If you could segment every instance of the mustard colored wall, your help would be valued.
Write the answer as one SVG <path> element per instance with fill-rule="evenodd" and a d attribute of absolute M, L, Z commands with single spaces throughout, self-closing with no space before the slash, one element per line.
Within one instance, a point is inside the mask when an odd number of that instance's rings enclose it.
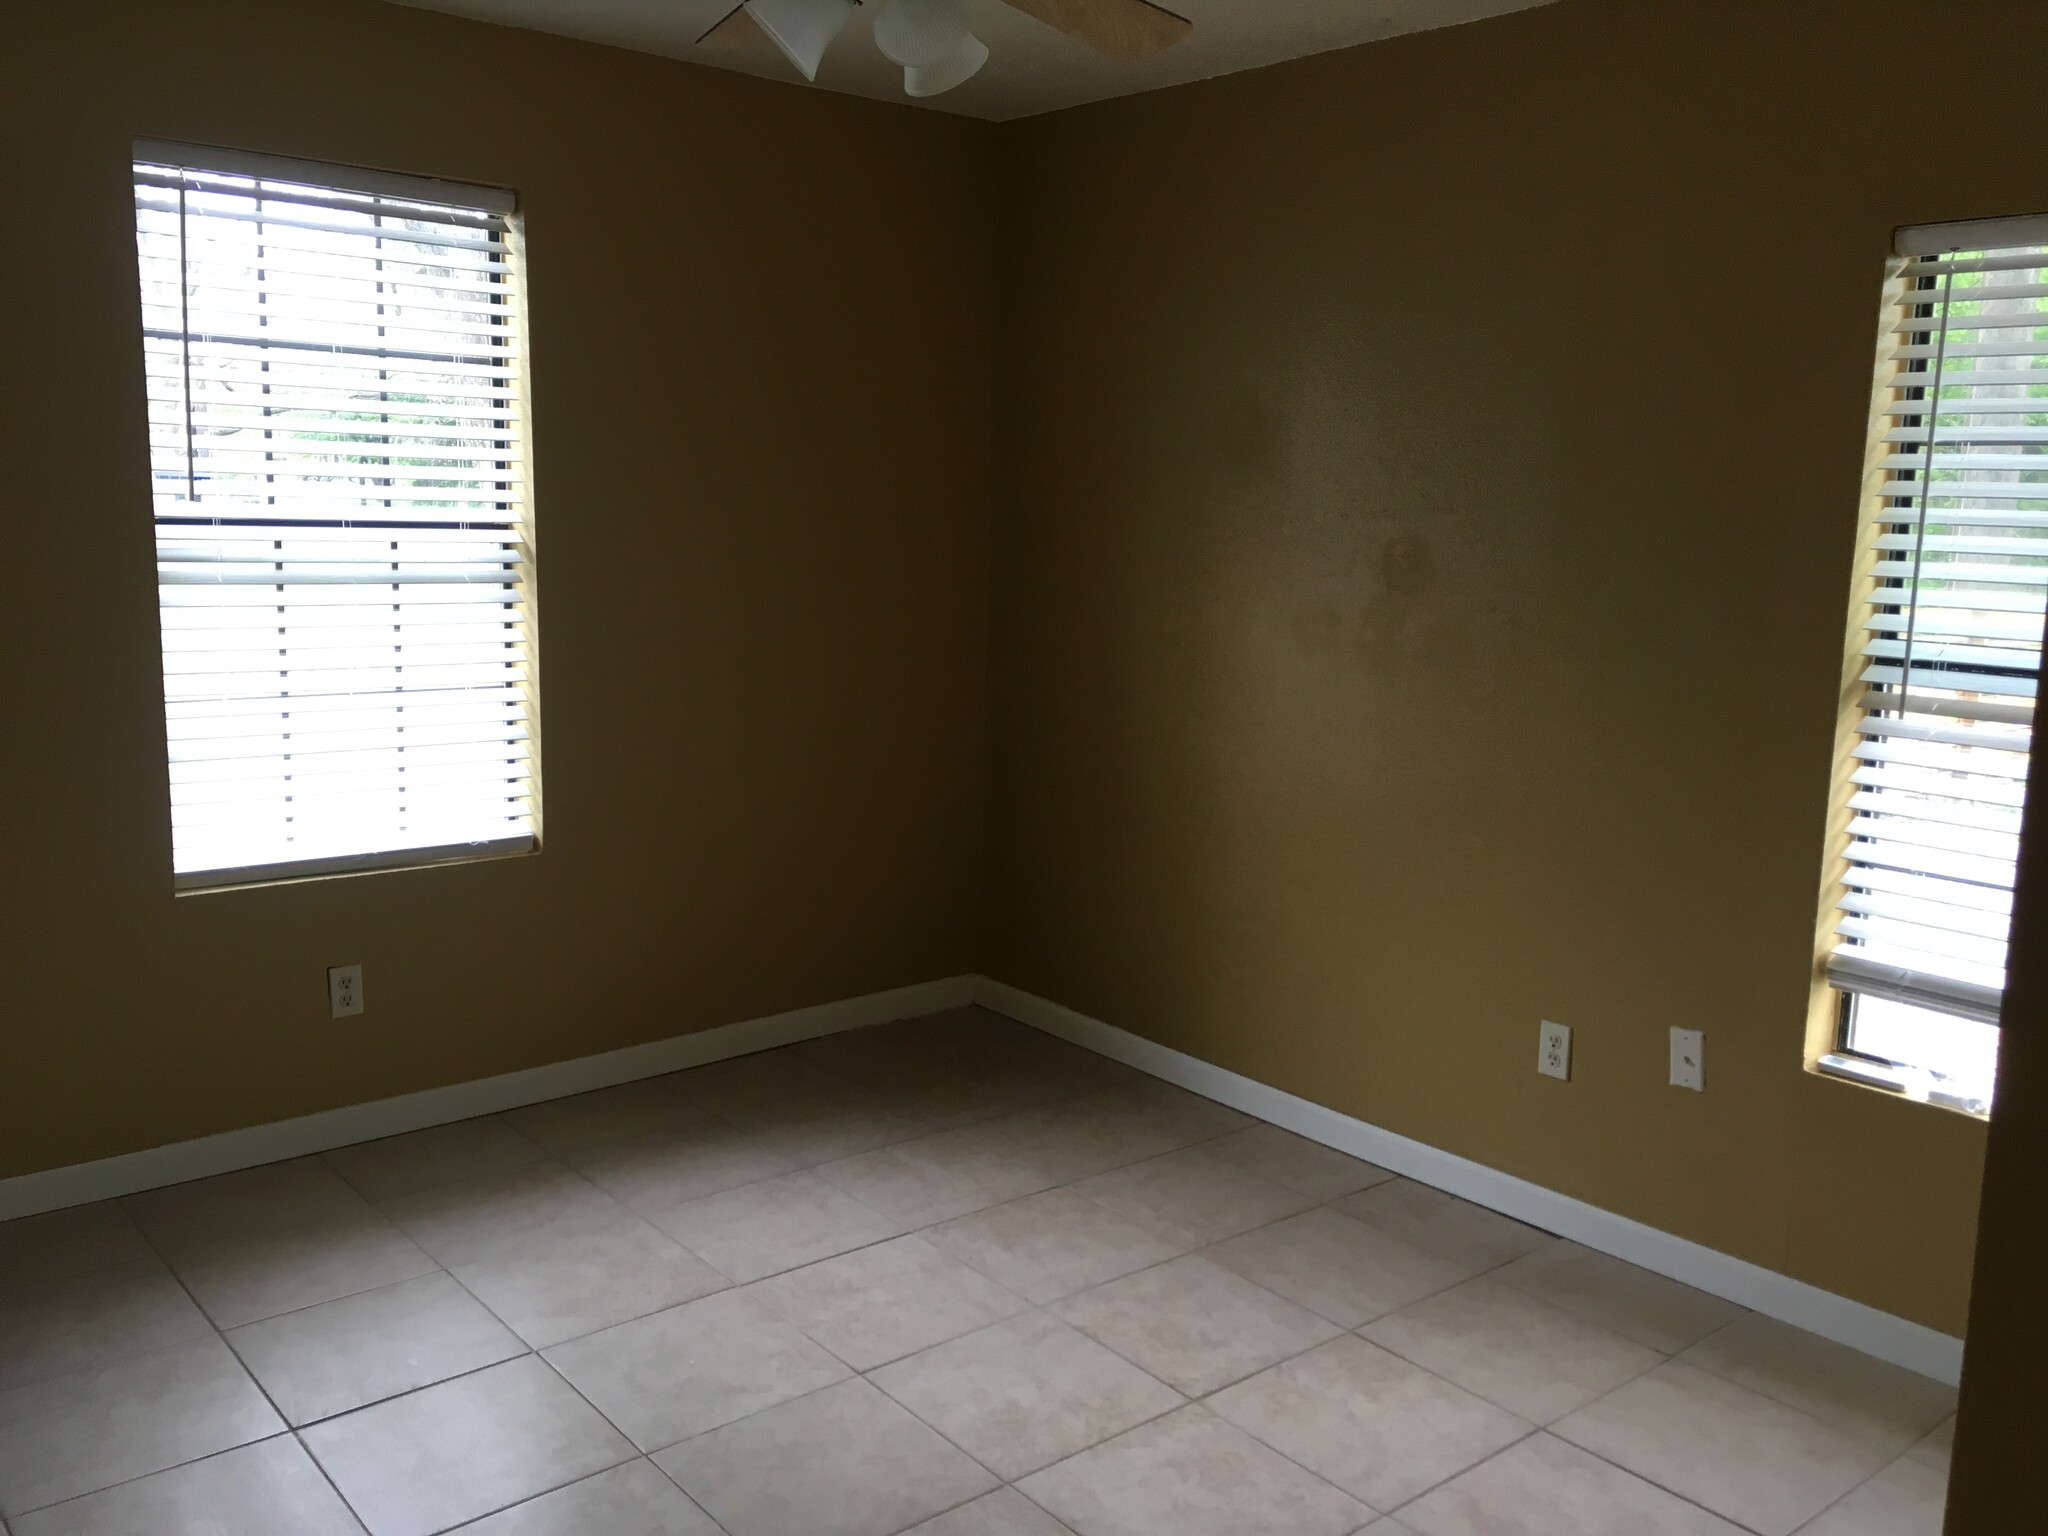
<path fill-rule="evenodd" d="M 992 134 L 977 125 L 365 0 L 97 0 L 11 10 L 0 68 L 9 167 L 0 284 L 5 294 L 5 602 L 0 604 L 0 1177 L 474 1077 L 971 969 L 978 959 L 986 613 Z M 196 141 L 517 187 L 530 246 L 547 840 L 538 858 L 173 899 L 128 159 L 135 136 Z M 326 1017 L 324 967 L 364 963 L 368 1014 L 344 1023 Z"/>
<path fill-rule="evenodd" d="M 2048 208 L 2048 159 L 1967 150 L 2036 137 L 2038 104 L 1986 63 L 2048 58 L 2048 11 L 2035 0 L 1945 0 L 1940 30 L 1910 1 L 1565 0 L 1554 6 L 1015 124 L 1004 134 L 990 970 L 1005 981 L 1420 1140 L 1947 1331 L 1963 1329 L 1984 1126 L 1803 1071 L 1815 912 L 1879 290 L 1894 225 Z M 1908 106 L 1901 40 L 1928 81 L 1973 81 L 1962 137 Z M 1705 1030 L 1705 1094 L 1666 1087 L 1668 1026 Z M 1536 1075 L 1537 1023 L 1575 1027 L 1574 1080 Z"/>
<path fill-rule="evenodd" d="M 1432 1143 L 1945 1329 L 1962 1327 L 1984 1127 L 1801 1072 L 1809 954 L 1878 278 L 1893 224 L 2048 207 L 2039 157 L 1963 166 L 1872 91 L 1911 34 L 1935 79 L 2048 48 L 2048 14 L 2021 0 L 1948 0 L 1970 19 L 1944 46 L 1907 0 L 1804 0 L 1797 6 L 1587 0 L 995 129 L 362 0 L 102 0 L 15 17 L 0 64 L 11 160 L 5 403 L 8 600 L 0 605 L 0 1177 L 507 1070 L 978 966 L 1098 1016 Z M 534 859 L 172 898 L 126 153 L 134 136 L 179 138 L 519 187 L 531 248 L 548 846 Z M 1663 1086 L 1667 1025 L 1707 1030 L 1707 1094 Z M 327 1021 L 321 972 L 345 959 L 367 965 L 365 1019 Z M 1976 141 L 2032 130 L 2023 91 L 1971 95 Z M 1533 1073 L 1538 1018 L 1577 1028 L 1574 1082 Z"/>

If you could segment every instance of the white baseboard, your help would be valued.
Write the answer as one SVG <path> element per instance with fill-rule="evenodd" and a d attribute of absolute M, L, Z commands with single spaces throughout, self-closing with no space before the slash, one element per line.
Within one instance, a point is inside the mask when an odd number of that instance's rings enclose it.
<path fill-rule="evenodd" d="M 96 1161 L 0 1180 L 0 1221 L 300 1156 L 662 1074 L 846 1030 L 963 1007 L 973 1000 L 979 978 L 959 976 L 804 1008 L 539 1067 L 241 1129 Z"/>
<path fill-rule="evenodd" d="M 960 1007 L 972 1002 L 1329 1146 L 1950 1385 L 1960 1379 L 1961 1340 L 1339 1113 L 986 977 L 958 976 L 778 1014 L 591 1056 L 229 1132 L 92 1162 L 0 1180 L 0 1221 L 259 1165 L 653 1076 L 838 1032 Z"/>
<path fill-rule="evenodd" d="M 1959 1379 L 1964 1341 L 1364 1122 L 1097 1020 L 1009 985 L 981 977 L 975 992 L 980 1005 L 1321 1143 L 1780 1320 L 1953 1386 Z"/>

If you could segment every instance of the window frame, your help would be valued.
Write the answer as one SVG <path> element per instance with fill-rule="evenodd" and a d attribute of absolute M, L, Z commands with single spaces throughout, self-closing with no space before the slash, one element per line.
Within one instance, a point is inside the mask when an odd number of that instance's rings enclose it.
<path fill-rule="evenodd" d="M 1924 273 L 1894 297 L 1893 283 L 1914 279 L 1913 262 L 1957 252 L 2006 252 L 2048 247 L 2048 214 L 1901 228 L 1887 270 L 1866 445 L 1865 492 L 1857 526 L 1857 552 L 1833 782 L 1827 867 L 1818 933 L 1809 1069 L 1982 1117 L 1990 1102 L 1952 1087 L 1931 1067 L 1886 1058 L 1854 1045 L 1859 999 L 1873 998 L 1997 1030 L 1998 1018 L 1958 998 L 1951 1007 L 1924 988 L 1877 984 L 1846 985 L 1830 967 L 1842 944 L 1840 899 L 1854 886 L 1851 850 L 1860 839 L 1852 827 L 1857 747 L 1873 690 L 1864 677 L 1872 661 L 1865 651 L 1873 615 L 1910 612 L 1914 601 L 1886 605 L 1883 595 L 1888 586 L 1916 593 L 1922 581 L 1916 544 L 1912 577 L 1887 579 L 1877 572 L 1880 534 L 1925 534 L 1942 509 L 1959 514 L 1943 520 L 1968 528 L 1967 508 L 1937 509 L 1927 503 L 1932 491 L 1921 490 L 1919 500 L 1901 487 L 1929 485 L 1933 465 L 1902 479 L 1891 472 L 1900 448 L 1885 435 L 1893 428 L 1927 428 L 1930 453 L 1941 408 L 1944 351 L 1950 332 L 1987 329 L 1958 324 L 1951 298 L 1955 289 Z M 1908 618 L 1896 690 L 1903 698 L 1919 688 L 1943 688 L 1914 672 L 1913 617 Z M 1929 376 L 1926 414 L 1901 413 L 1890 391 L 1914 388 L 1899 365 Z M 1938 348 L 1932 362 L 1888 355 L 1887 341 Z M 1915 509 L 1907 522 L 1887 522 L 1882 513 L 1893 507 Z M 1929 319 L 1927 332 L 1903 332 L 1893 322 Z M 1989 664 L 1959 676 L 1989 675 L 2001 669 Z M 2043 674 L 2038 661 L 2034 669 L 2005 668 L 2038 679 Z M 1969 499 L 1968 491 L 1949 491 L 1942 497 Z M 2040 496 L 2016 499 L 2048 501 L 2048 483 Z M 1943 296 L 1913 301 L 1917 291 Z M 2024 816 L 2024 788 L 2017 802 Z M 2038 265 L 2048 269 L 2048 251 Z"/>
<path fill-rule="evenodd" d="M 422 213 L 435 209 L 486 220 L 497 249 L 489 275 L 503 286 L 503 299 L 475 312 L 494 316 L 502 309 L 503 338 L 485 330 L 489 344 L 506 352 L 504 410 L 472 418 L 481 424 L 473 434 L 454 427 L 418 437 L 506 439 L 510 454 L 481 450 L 468 456 L 484 466 L 497 465 L 512 495 L 497 502 L 505 516 L 479 519 L 457 510 L 441 522 L 404 517 L 385 521 L 350 515 L 346 506 L 331 519 L 313 517 L 245 518 L 240 522 L 289 524 L 294 532 L 376 531 L 390 534 L 395 545 L 406 531 L 478 530 L 474 543 L 499 542 L 514 552 L 504 563 L 507 589 L 517 593 L 502 602 L 508 644 L 519 651 L 523 672 L 500 697 L 515 700 L 520 719 L 521 796 L 527 808 L 515 817 L 525 828 L 501 837 L 340 851 L 185 869 L 173 853 L 172 888 L 175 896 L 200 895 L 315 879 L 536 856 L 543 847 L 539 689 L 539 602 L 534 524 L 530 336 L 524 226 L 517 194 L 510 189 L 241 150 L 140 138 L 132 144 L 130 158 L 138 205 L 138 245 L 140 240 L 140 197 L 146 171 L 244 179 L 299 188 L 319 199 L 363 198 L 377 200 L 365 206 L 381 215 L 387 201 L 402 215 L 405 205 L 426 205 Z M 200 529 L 238 522 L 233 518 L 196 516 L 204 500 L 196 492 L 194 448 L 187 446 L 183 457 L 196 515 L 187 519 L 167 518 L 157 495 L 165 476 L 153 431 L 149 450 L 153 529 L 159 544 L 160 676 L 169 695 L 172 681 L 161 546 L 164 529 L 186 523 Z M 456 457 L 452 452 L 425 455 L 435 468 L 416 468 L 411 478 L 422 483 L 457 483 L 470 465 L 436 470 Z M 183 250 L 184 196 L 180 194 L 178 277 L 189 293 L 191 268 Z M 400 460 L 400 438 L 384 437 L 384 461 L 422 466 L 423 459 Z M 202 337 L 187 318 L 176 343 L 185 357 Z M 195 398 L 190 387 L 189 363 L 183 404 L 189 445 Z M 166 768 L 176 777 L 175 741 L 166 739 Z M 266 375 L 275 354 L 266 346 L 254 351 Z M 147 308 L 148 267 L 138 248 L 138 267 Z M 472 480 L 484 486 L 483 502 L 496 479 L 487 469 Z M 365 347 L 359 354 L 366 358 L 400 355 L 391 349 Z M 366 702 L 380 697 L 377 689 L 348 691 Z M 487 728 L 477 736 L 484 747 L 501 738 Z M 404 682 L 381 696 L 404 701 Z M 346 403 L 330 408 L 335 415 L 346 412 L 347 386 L 336 385 Z M 354 497 L 359 504 L 379 501 L 374 492 Z M 371 590 L 387 584 L 370 576 L 362 585 Z M 171 700 L 166 697 L 166 736 L 171 730 Z M 283 690 L 278 697 L 287 701 L 307 695 Z M 461 400 L 460 390 L 447 390 L 442 397 Z M 173 806 L 177 799 L 174 782 L 166 785 Z M 401 619 L 389 627 L 403 635 L 406 625 Z M 346 355 L 357 349 L 338 345 L 331 350 Z M 278 555 L 278 570 L 294 556 Z M 276 201 L 290 203 L 289 192 L 281 192 Z M 480 761 L 486 765 L 495 759 L 486 751 Z M 356 481 L 382 478 L 358 473 Z M 402 716 L 408 703 L 392 706 Z M 382 307 L 375 311 L 382 334 Z M 383 391 L 406 400 L 404 391 Z M 261 282 L 252 292 L 269 292 Z M 403 651 L 403 639 L 391 647 Z"/>

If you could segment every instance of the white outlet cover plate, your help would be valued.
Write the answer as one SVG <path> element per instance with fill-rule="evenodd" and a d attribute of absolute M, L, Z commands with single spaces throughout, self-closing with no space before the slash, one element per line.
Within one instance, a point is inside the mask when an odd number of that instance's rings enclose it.
<path fill-rule="evenodd" d="M 1571 1028 L 1548 1020 L 1540 1022 L 1538 1070 L 1540 1074 L 1562 1080 L 1570 1080 Z"/>
<path fill-rule="evenodd" d="M 1704 1086 L 1703 1051 L 1703 1032 L 1673 1027 L 1670 1031 L 1670 1085 L 1703 1092 Z"/>
<path fill-rule="evenodd" d="M 331 1017 L 338 1018 L 356 1016 L 364 1013 L 363 969 L 360 964 L 329 967 L 327 974 Z"/>

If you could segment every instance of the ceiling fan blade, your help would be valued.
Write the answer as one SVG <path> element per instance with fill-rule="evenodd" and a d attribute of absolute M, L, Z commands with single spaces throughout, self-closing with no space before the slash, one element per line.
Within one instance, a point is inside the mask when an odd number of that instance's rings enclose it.
<path fill-rule="evenodd" d="M 861 0 L 743 0 L 744 7 L 757 25 L 809 81 L 814 82 L 825 51 L 851 17 Z"/>
<path fill-rule="evenodd" d="M 1117 60 L 1138 60 L 1181 41 L 1192 31 L 1193 22 L 1146 0 L 1004 0 L 1009 5 Z"/>
<path fill-rule="evenodd" d="M 747 48 L 770 44 L 771 40 L 742 4 L 735 7 L 697 39 L 697 46 L 723 49 L 734 48 Z"/>

